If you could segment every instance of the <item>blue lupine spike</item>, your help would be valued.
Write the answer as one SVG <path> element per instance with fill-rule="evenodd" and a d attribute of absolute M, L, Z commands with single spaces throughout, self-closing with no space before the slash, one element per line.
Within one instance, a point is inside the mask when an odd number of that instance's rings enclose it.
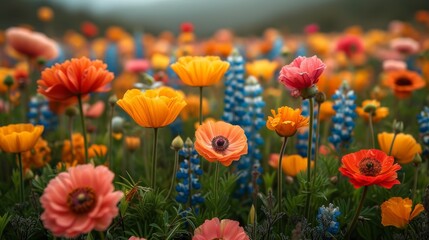
<path fill-rule="evenodd" d="M 353 130 L 355 126 L 355 122 L 354 121 L 357 115 L 355 111 L 356 107 L 355 101 L 356 97 L 354 91 L 350 90 L 348 85 L 344 82 L 342 86 L 338 90 L 337 89 L 332 97 L 334 104 L 333 108 L 336 112 L 332 119 L 333 125 L 331 130 L 331 134 L 328 139 L 335 147 L 338 151 L 342 147 L 347 147 L 351 142 L 353 140 L 352 135 Z"/>
<path fill-rule="evenodd" d="M 331 202 L 327 207 L 323 206 L 319 208 L 317 216 L 318 227 L 317 228 L 320 233 L 324 235 L 322 239 L 331 239 L 333 234 L 334 235 L 338 234 L 340 229 L 340 225 L 337 219 L 341 214 L 341 213 L 338 207 L 334 207 L 334 206 Z"/>
<path fill-rule="evenodd" d="M 429 153 L 429 109 L 426 105 L 417 117 L 417 119 L 419 126 L 419 134 L 423 149 L 422 155 L 427 156 Z"/>
<path fill-rule="evenodd" d="M 27 117 L 29 122 L 35 125 L 43 125 L 45 129 L 45 131 L 49 131 L 54 129 L 57 127 L 58 123 L 58 119 L 57 115 L 50 111 L 49 107 L 49 103 L 47 99 L 42 95 L 31 96 L 29 103 L 28 104 L 29 109 L 28 110 Z"/>

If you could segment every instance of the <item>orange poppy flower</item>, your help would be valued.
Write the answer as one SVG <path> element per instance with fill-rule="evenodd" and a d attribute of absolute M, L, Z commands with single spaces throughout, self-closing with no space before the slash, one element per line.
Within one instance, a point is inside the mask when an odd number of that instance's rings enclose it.
<path fill-rule="evenodd" d="M 23 152 L 22 154 L 22 158 L 23 168 L 25 169 L 29 169 L 33 167 L 40 168 L 44 166 L 51 160 L 51 150 L 49 146 L 47 141 L 42 139 L 42 137 L 39 137 L 35 145 L 31 150 Z"/>
<path fill-rule="evenodd" d="M 53 19 L 54 15 L 54 14 L 53 10 L 49 7 L 43 6 L 45 7 L 40 7 L 37 12 L 38 17 L 40 21 L 47 22 L 51 21 Z"/>
<path fill-rule="evenodd" d="M 190 118 L 197 118 L 199 115 L 199 105 L 200 103 L 199 96 L 190 94 L 186 98 L 187 105 L 186 106 L 181 112 L 181 116 L 184 121 L 188 120 Z M 205 98 L 203 98 L 202 105 L 202 115 L 204 116 L 208 114 L 210 112 L 210 108 L 208 100 Z"/>
<path fill-rule="evenodd" d="M 367 121 L 369 120 L 369 113 L 367 112 L 365 112 L 365 108 L 371 106 L 373 106 L 375 110 L 373 113 L 372 120 L 374 123 L 378 122 L 388 116 L 389 112 L 389 109 L 385 107 L 380 107 L 380 102 L 379 102 L 376 100 L 366 100 L 362 102 L 362 107 L 358 107 L 357 106 L 356 111 L 360 117 L 361 117 Z"/>
<path fill-rule="evenodd" d="M 384 80 L 384 85 L 389 87 L 393 90 L 396 97 L 403 99 L 411 96 L 412 92 L 419 89 L 423 88 L 426 84 L 419 74 L 413 71 L 405 70 L 397 70 L 399 71 L 394 71 L 386 73 L 386 77 Z"/>
<path fill-rule="evenodd" d="M 195 86 L 199 87 L 208 86 L 212 85 L 220 81 L 229 67 L 229 63 L 225 61 L 222 61 L 219 57 L 215 56 L 200 57 L 200 56 L 186 56 L 184 57 L 180 57 L 178 61 L 172 64 L 171 67 L 185 84 L 191 86 Z"/>
<path fill-rule="evenodd" d="M 294 177 L 299 173 L 307 170 L 308 163 L 307 158 L 304 158 L 299 155 L 295 154 L 291 155 L 285 156 L 282 157 L 282 169 L 284 173 L 288 176 Z M 311 162 L 311 167 L 313 167 L 315 162 Z"/>
<path fill-rule="evenodd" d="M 412 162 L 416 154 L 422 153 L 421 145 L 417 143 L 413 136 L 408 134 L 399 133 L 396 137 L 393 146 L 391 154 L 399 164 L 406 164 Z M 394 135 L 393 133 L 388 133 L 384 132 L 378 134 L 378 139 L 379 145 L 381 150 L 387 154 L 388 154 Z"/>
<path fill-rule="evenodd" d="M 82 134 L 78 133 L 73 133 L 72 136 L 72 144 L 70 144 L 70 140 L 65 140 L 63 144 L 62 153 L 62 157 L 61 161 L 65 163 L 71 163 L 76 162 L 76 164 L 83 164 L 84 162 L 84 139 Z M 73 164 L 70 166 L 74 166 Z M 73 147 L 73 149 L 70 148 Z"/>
<path fill-rule="evenodd" d="M 333 107 L 333 102 L 331 101 L 324 101 L 320 106 L 319 112 L 320 116 L 320 121 L 322 121 L 326 120 L 330 118 L 336 114 L 336 112 Z"/>
<path fill-rule="evenodd" d="M 138 89 L 127 90 L 123 98 L 117 101 L 117 104 L 129 114 L 139 126 L 150 128 L 158 128 L 166 126 L 175 120 L 181 111 L 186 105 L 183 94 L 169 87 L 160 87 L 162 88 L 148 90 L 143 92 Z"/>
<path fill-rule="evenodd" d="M 125 145 L 127 150 L 131 152 L 135 151 L 136 150 L 140 147 L 141 143 L 141 141 L 139 137 L 132 136 L 129 136 L 125 137 Z"/>
<path fill-rule="evenodd" d="M 367 150 L 363 150 L 343 156 L 342 160 L 342 166 L 338 169 L 344 176 L 348 177 L 351 184 L 356 188 L 364 186 L 378 185 L 385 188 L 389 189 L 396 184 L 401 184 L 397 178 L 397 171 L 401 169 L 401 166 L 395 163 L 393 157 L 387 155 L 382 151 L 374 149 L 369 149 Z"/>
<path fill-rule="evenodd" d="M 107 147 L 105 145 L 93 144 L 88 148 L 88 158 L 90 159 L 96 157 L 104 157 L 106 155 L 107 151 Z"/>
<path fill-rule="evenodd" d="M 273 77 L 278 65 L 277 62 L 269 61 L 265 59 L 261 59 L 263 60 L 256 60 L 251 63 L 248 63 L 245 65 L 246 69 L 248 75 L 251 75 L 259 79 L 264 80 L 267 82 L 273 79 Z"/>
<path fill-rule="evenodd" d="M 269 130 L 274 130 L 280 136 L 284 137 L 288 137 L 293 136 L 296 132 L 298 128 L 304 127 L 308 126 L 309 122 L 309 118 L 301 115 L 301 109 L 293 109 L 289 107 L 285 106 L 278 108 L 278 114 L 272 108 L 271 112 L 274 116 L 269 116 L 266 125 Z"/>
<path fill-rule="evenodd" d="M 248 152 L 247 138 L 242 128 L 222 121 L 215 122 L 210 121 L 200 125 L 195 134 L 196 138 L 195 144 L 195 148 L 198 153 L 210 162 L 218 161 L 225 166 L 229 166 L 234 161 L 238 161 L 240 157 Z"/>
<path fill-rule="evenodd" d="M 38 92 L 44 95 L 51 100 L 56 101 L 66 101 L 78 96 L 85 97 L 87 94 L 95 92 L 104 92 L 110 89 L 106 86 L 113 80 L 114 76 L 112 72 L 107 71 L 107 65 L 99 60 L 92 61 L 85 57 L 68 60 L 61 64 L 56 64 L 50 68 L 45 69 L 42 73 L 41 80 L 37 80 L 38 86 Z"/>
<path fill-rule="evenodd" d="M 424 209 L 423 204 L 417 204 L 412 212 L 412 206 L 413 204 L 411 199 L 407 198 L 404 199 L 400 197 L 393 197 L 381 204 L 381 214 L 382 218 L 381 222 L 383 226 L 394 226 L 398 228 L 405 228 L 409 224 L 411 220 L 419 215 Z"/>
<path fill-rule="evenodd" d="M 6 126 L 0 127 L 0 149 L 5 152 L 12 153 L 19 153 L 31 150 L 35 145 L 37 141 L 43 132 L 44 127 L 40 125 L 35 126 L 31 124 L 11 124 Z"/>

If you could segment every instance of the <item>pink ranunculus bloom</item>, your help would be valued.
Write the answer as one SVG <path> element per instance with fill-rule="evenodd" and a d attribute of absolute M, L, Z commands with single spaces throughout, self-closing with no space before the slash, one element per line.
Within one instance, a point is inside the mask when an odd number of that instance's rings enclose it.
<path fill-rule="evenodd" d="M 83 106 L 84 116 L 88 118 L 92 118 L 94 119 L 100 117 L 103 113 L 105 109 L 105 103 L 102 101 L 100 100 L 95 103 L 91 105 L 87 103 L 86 102 Z"/>
<path fill-rule="evenodd" d="M 352 57 L 363 52 L 364 50 L 364 46 L 363 41 L 360 37 L 353 35 L 346 35 L 338 39 L 336 46 L 336 50 L 340 52 L 343 52 L 348 57 Z"/>
<path fill-rule="evenodd" d="M 211 240 L 215 239 L 236 240 L 249 240 L 248 236 L 242 227 L 239 226 L 239 222 L 233 220 L 225 219 L 221 220 L 221 222 L 218 218 L 214 218 L 210 220 L 204 220 L 206 221 L 195 230 L 192 240 Z"/>
<path fill-rule="evenodd" d="M 150 64 L 148 60 L 144 59 L 130 59 L 132 60 L 128 60 L 125 64 L 125 70 L 129 72 L 136 73 L 140 73 L 145 72 L 150 68 Z"/>
<path fill-rule="evenodd" d="M 383 70 L 386 71 L 390 71 L 405 70 L 407 69 L 407 65 L 404 61 L 398 60 L 385 60 L 383 63 Z"/>
<path fill-rule="evenodd" d="M 36 58 L 41 57 L 47 60 L 51 60 L 57 57 L 59 53 L 57 43 L 53 40 L 49 38 L 45 35 L 41 33 L 31 31 L 25 28 L 17 27 L 11 27 L 6 30 L 6 38 L 7 42 L 14 50 L 23 55 L 27 56 L 31 58 Z"/>
<path fill-rule="evenodd" d="M 398 52 L 402 54 L 406 54 L 406 55 L 410 54 L 414 54 L 418 52 L 420 48 L 419 43 L 415 40 L 411 38 L 397 38 L 392 40 L 391 39 L 390 46 L 391 48 Z"/>
<path fill-rule="evenodd" d="M 42 195 L 40 201 L 44 211 L 40 217 L 45 228 L 49 229 L 55 236 L 63 236 L 68 238 L 72 238 L 89 232 L 93 230 L 102 231 L 106 230 L 118 213 L 118 209 L 117 205 L 123 196 L 122 191 L 115 191 L 112 182 L 114 178 L 114 173 L 109 170 L 106 166 L 95 166 L 91 164 L 86 164 L 69 168 L 67 172 L 62 172 L 49 182 Z"/>
<path fill-rule="evenodd" d="M 146 238 L 142 238 L 134 236 L 132 236 L 127 240 L 146 240 Z"/>
<path fill-rule="evenodd" d="M 288 65 L 283 66 L 280 72 L 279 81 L 287 88 L 292 92 L 291 94 L 296 97 L 301 95 L 302 91 L 311 88 L 315 86 L 318 81 L 320 76 L 323 72 L 326 66 L 317 56 L 314 56 L 309 58 L 300 56 L 295 59 Z"/>

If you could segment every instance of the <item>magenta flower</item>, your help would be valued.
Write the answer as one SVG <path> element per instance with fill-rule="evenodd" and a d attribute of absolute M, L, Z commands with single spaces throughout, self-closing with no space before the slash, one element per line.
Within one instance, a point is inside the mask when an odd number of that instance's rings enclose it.
<path fill-rule="evenodd" d="M 94 229 L 98 231 L 103 231 L 107 229 L 111 223 L 113 218 L 117 216 L 118 212 L 117 204 L 123 196 L 122 191 L 115 191 L 112 182 L 114 178 L 114 174 L 105 166 L 95 166 L 91 164 L 87 164 L 69 168 L 67 172 L 63 172 L 49 182 L 40 199 L 41 204 L 44 210 L 40 218 L 43 222 L 44 227 L 50 230 L 56 236 L 63 236 L 68 238 L 72 238 L 82 234 L 90 232 Z"/>
<path fill-rule="evenodd" d="M 279 81 L 287 88 L 291 91 L 292 96 L 301 96 L 304 98 L 312 97 L 317 91 L 308 91 L 311 90 L 317 90 L 315 85 L 318 81 L 320 76 L 323 72 L 326 66 L 317 56 L 314 56 L 309 58 L 300 56 L 293 60 L 293 62 L 288 65 L 283 66 L 280 72 Z"/>
<path fill-rule="evenodd" d="M 195 230 L 192 240 L 211 240 L 215 239 L 236 240 L 249 240 L 248 236 L 242 227 L 239 226 L 239 222 L 233 220 L 225 219 L 221 220 L 221 222 L 218 218 L 214 218 L 210 220 L 204 220 L 206 221 Z"/>

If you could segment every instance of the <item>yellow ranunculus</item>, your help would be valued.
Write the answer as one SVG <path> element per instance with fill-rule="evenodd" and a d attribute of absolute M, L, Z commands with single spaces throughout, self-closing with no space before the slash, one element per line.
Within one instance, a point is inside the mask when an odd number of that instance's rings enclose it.
<path fill-rule="evenodd" d="M 19 153 L 23 152 L 28 151 L 34 147 L 37 141 L 41 135 L 44 129 L 44 127 L 40 125 L 35 126 L 31 124 L 11 124 L 7 126 L 0 127 L 0 147 L 4 152 L 15 153 Z"/>
<path fill-rule="evenodd" d="M 409 224 L 411 220 L 420 214 L 424 209 L 422 204 L 417 204 L 412 212 L 412 201 L 408 198 L 404 199 L 400 197 L 393 197 L 381 204 L 381 210 L 382 220 L 381 222 L 383 226 L 394 226 L 398 228 L 404 228 Z"/>
<path fill-rule="evenodd" d="M 183 97 L 183 94 L 169 87 L 161 87 L 161 88 L 149 90 L 143 92 L 137 89 L 132 89 L 127 91 L 122 99 L 118 100 L 117 104 L 129 114 L 133 118 L 136 123 L 143 127 L 154 128 L 158 128 L 166 126 L 173 122 L 177 117 L 182 109 L 185 107 L 186 103 Z"/>
<path fill-rule="evenodd" d="M 413 136 L 408 134 L 399 133 L 396 137 L 393 146 L 391 154 L 399 164 L 406 164 L 412 162 L 416 154 L 420 154 L 422 151 L 421 145 L 417 143 Z M 378 139 L 379 145 L 381 150 L 387 154 L 389 153 L 390 147 L 393 140 L 394 134 L 390 133 L 383 132 L 378 134 Z"/>
<path fill-rule="evenodd" d="M 191 86 L 200 87 L 209 86 L 214 84 L 220 81 L 229 67 L 229 63 L 225 61 L 222 61 L 219 57 L 215 56 L 208 56 L 204 57 L 198 56 L 187 56 L 183 57 L 180 57 L 178 61 L 172 64 L 171 67 L 185 84 Z"/>
<path fill-rule="evenodd" d="M 367 112 L 365 112 L 365 107 L 367 107 L 369 105 L 373 105 L 375 109 L 372 120 L 374 123 L 378 122 L 388 116 L 389 113 L 389 109 L 385 107 L 380 107 L 380 102 L 379 102 L 376 100 L 366 100 L 362 102 L 362 107 L 357 107 L 356 110 L 357 114 L 361 117 L 367 121 L 369 120 L 369 113 Z"/>
<path fill-rule="evenodd" d="M 282 161 L 282 169 L 284 173 L 288 176 L 295 177 L 299 172 L 308 170 L 307 169 L 307 165 L 308 163 L 307 158 L 300 157 L 302 156 L 295 154 L 293 155 L 283 156 Z M 311 163 L 311 167 L 313 167 L 314 163 L 312 161 Z"/>
<path fill-rule="evenodd" d="M 304 127 L 309 125 L 309 118 L 301 115 L 301 109 L 293 109 L 289 107 L 285 106 L 278 109 L 278 113 L 276 113 L 274 109 L 271 110 L 273 116 L 269 116 L 266 125 L 268 129 L 276 131 L 278 135 L 284 137 L 288 137 L 293 136 L 296 132 L 298 128 Z"/>

